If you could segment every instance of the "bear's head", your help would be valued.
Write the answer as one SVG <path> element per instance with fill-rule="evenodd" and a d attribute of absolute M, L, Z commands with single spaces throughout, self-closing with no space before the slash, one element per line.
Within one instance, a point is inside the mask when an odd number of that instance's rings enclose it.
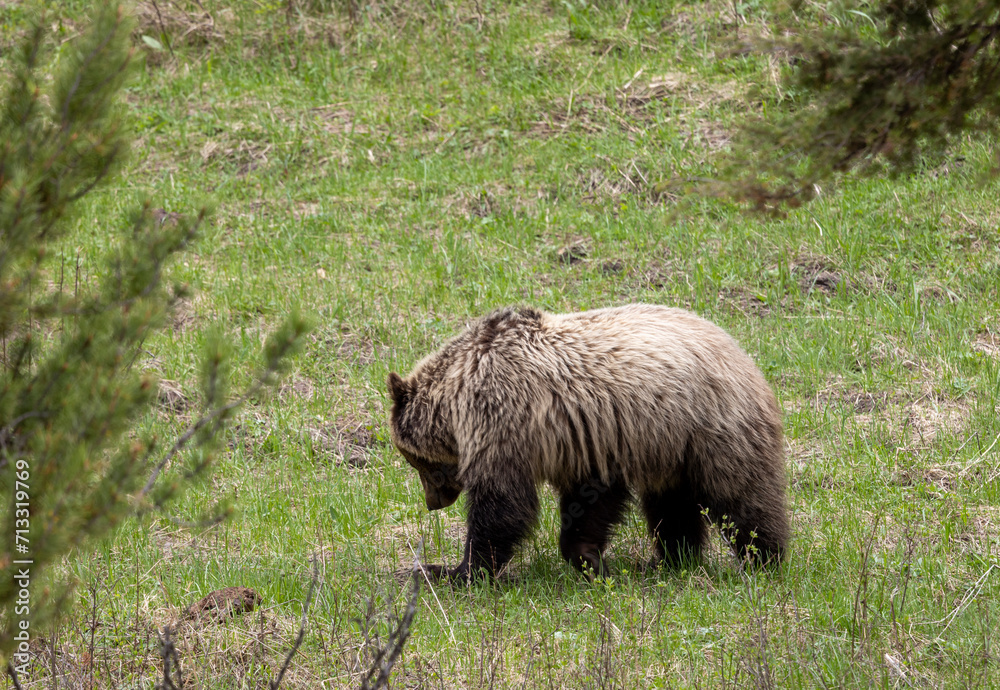
<path fill-rule="evenodd" d="M 425 493 L 426 503 L 429 510 L 436 510 L 450 506 L 456 501 L 463 488 L 459 475 L 458 456 L 454 437 L 444 418 L 441 401 L 432 396 L 432 386 L 419 384 L 419 372 L 405 379 L 394 373 L 389 374 L 388 389 L 393 404 L 390 415 L 390 426 L 393 443 L 410 465 L 417 470 Z"/>

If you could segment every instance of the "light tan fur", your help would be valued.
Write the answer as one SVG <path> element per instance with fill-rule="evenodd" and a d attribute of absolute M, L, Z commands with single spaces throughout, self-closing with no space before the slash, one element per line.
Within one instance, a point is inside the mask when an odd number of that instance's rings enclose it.
<path fill-rule="evenodd" d="M 606 484 L 617 471 L 634 490 L 660 489 L 673 483 L 686 443 L 730 448 L 729 457 L 751 457 L 761 449 L 754 439 L 775 449 L 774 426 L 780 431 L 780 415 L 773 393 L 753 362 L 728 334 L 710 322 L 684 310 L 642 303 L 572 314 L 543 314 L 538 332 L 504 334 L 487 350 L 448 346 L 419 362 L 408 379 L 422 383 L 419 389 L 455 439 L 457 454 L 437 452 L 429 458 L 444 463 L 459 463 L 462 476 L 484 451 L 515 436 L 534 460 L 535 479 L 562 487 L 597 474 Z M 470 393 L 484 384 L 503 414 L 484 419 L 481 408 L 469 400 Z M 700 467 L 704 475 L 725 476 L 740 467 Z M 756 431 L 767 426 L 766 440 Z M 449 361 L 441 372 L 442 359 Z"/>

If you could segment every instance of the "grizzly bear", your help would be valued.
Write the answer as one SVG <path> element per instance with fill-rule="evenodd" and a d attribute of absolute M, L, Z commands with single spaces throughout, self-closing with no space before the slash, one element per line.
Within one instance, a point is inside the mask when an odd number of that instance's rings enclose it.
<path fill-rule="evenodd" d="M 391 439 L 406 460 L 418 471 L 430 511 L 450 506 L 464 489 L 467 497 L 467 535 L 463 560 L 456 568 L 426 567 L 435 576 L 458 580 L 499 573 L 535 524 L 539 507 L 537 483 L 548 482 L 560 496 L 562 556 L 584 573 L 606 574 L 601 554 L 634 496 L 640 503 L 660 559 L 672 564 L 697 553 L 707 538 L 706 516 L 717 524 L 740 556 L 755 563 L 780 562 L 788 539 L 781 415 L 773 392 L 753 362 L 721 328 L 687 311 L 660 306 L 636 304 L 572 314 L 550 314 L 528 308 L 505 308 L 473 322 L 466 330 L 417 364 L 410 376 L 389 375 Z"/>

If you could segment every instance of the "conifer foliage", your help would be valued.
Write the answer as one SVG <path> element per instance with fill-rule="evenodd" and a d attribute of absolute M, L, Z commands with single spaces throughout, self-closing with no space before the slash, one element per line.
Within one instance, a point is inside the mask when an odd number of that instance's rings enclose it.
<path fill-rule="evenodd" d="M 204 475 L 211 463 L 214 439 L 238 406 L 262 387 L 273 383 L 307 326 L 295 315 L 268 340 L 260 370 L 243 396 L 228 395 L 225 348 L 219 338 L 211 339 L 203 368 L 203 412 L 179 439 L 164 444 L 138 430 L 138 420 L 156 400 L 157 383 L 136 365 L 142 343 L 167 319 L 172 302 L 183 293 L 165 279 L 169 261 L 193 241 L 206 213 L 164 222 L 145 207 L 137 209 L 127 229 L 106 228 L 110 249 L 93 285 L 78 285 L 71 267 L 65 271 L 62 248 L 76 202 L 118 172 L 130 145 L 118 96 L 130 73 L 130 21 L 118 3 L 99 3 L 90 28 L 63 46 L 54 68 L 47 33 L 41 20 L 28 33 L 3 91 L 0 106 L 0 492 L 0 612 L 0 659 L 11 659 L 27 625 L 34 640 L 42 623 L 56 611 L 67 590 L 50 581 L 51 567 L 75 549 L 83 549 L 129 515 L 162 507 L 186 484 Z"/>
<path fill-rule="evenodd" d="M 842 15 L 854 20 L 795 28 L 793 38 L 780 42 L 780 48 L 792 56 L 795 64 L 785 83 L 798 101 L 795 111 L 771 123 L 751 126 L 733 158 L 742 173 L 737 195 L 763 208 L 797 204 L 812 198 L 817 184 L 853 167 L 870 173 L 886 168 L 892 173 L 910 172 L 939 155 L 962 133 L 973 129 L 997 132 L 1000 121 L 1000 3 L 996 0 L 883 0 L 851 6 Z"/>

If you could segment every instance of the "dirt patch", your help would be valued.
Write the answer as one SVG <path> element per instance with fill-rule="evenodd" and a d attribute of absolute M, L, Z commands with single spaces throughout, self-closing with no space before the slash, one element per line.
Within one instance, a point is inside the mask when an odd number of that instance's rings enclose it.
<path fill-rule="evenodd" d="M 843 285 L 848 286 L 850 282 L 839 274 L 827 271 L 822 271 L 811 276 L 806 277 L 799 282 L 804 292 L 818 291 L 827 294 L 833 294 L 837 292 L 838 286 Z"/>
<path fill-rule="evenodd" d="M 549 137 L 568 132 L 595 134 L 614 128 L 631 135 L 645 133 L 648 127 L 659 125 L 664 115 L 657 110 L 667 101 L 679 96 L 703 109 L 721 97 L 716 94 L 702 98 L 692 97 L 690 90 L 682 95 L 678 92 L 681 78 L 672 74 L 642 84 L 629 82 L 615 94 L 614 100 L 602 96 L 590 94 L 575 95 L 569 99 L 554 99 L 527 132 L 531 136 Z M 715 149 L 729 143 L 730 135 L 718 123 L 702 118 L 686 118 L 682 116 L 675 120 L 678 130 L 693 143 Z"/>
<path fill-rule="evenodd" d="M 200 150 L 200 156 L 204 162 L 217 161 L 222 161 L 236 168 L 236 177 L 244 177 L 251 172 L 269 163 L 268 155 L 274 147 L 271 143 L 242 139 L 234 145 L 230 142 L 217 139 L 210 139 L 203 144 Z"/>
<path fill-rule="evenodd" d="M 650 79 L 644 82 L 639 82 L 634 78 L 624 85 L 617 95 L 617 100 L 620 107 L 627 112 L 632 113 L 640 112 L 652 103 L 665 101 L 673 95 L 683 93 L 688 82 L 687 75 L 679 73 L 668 73 Z"/>
<path fill-rule="evenodd" d="M 197 321 L 197 316 L 193 301 L 188 298 L 183 298 L 175 301 L 171 308 L 169 316 L 171 329 L 176 333 L 183 333 L 190 329 Z"/>
<path fill-rule="evenodd" d="M 818 411 L 832 407 L 849 410 L 851 423 L 865 429 L 875 424 L 886 429 L 895 442 L 897 452 L 917 454 L 930 450 L 941 435 L 958 435 L 965 428 L 970 411 L 964 400 L 947 398 L 931 393 L 915 396 L 904 393 L 872 392 L 851 388 L 840 390 L 833 388 L 818 393 L 811 401 L 812 406 Z M 931 479 L 937 482 L 940 477 Z"/>
<path fill-rule="evenodd" d="M 605 131 L 608 127 L 608 116 L 611 111 L 601 100 L 591 96 L 579 96 L 571 100 L 557 99 L 553 102 L 547 112 L 541 113 L 536 121 L 528 130 L 529 135 L 541 137 L 550 137 L 569 132 L 578 132 L 586 134 L 595 134 Z"/>
<path fill-rule="evenodd" d="M 669 252 L 664 252 L 662 257 L 653 259 L 644 266 L 630 268 L 626 273 L 628 286 L 640 289 L 661 289 L 675 282 L 684 272 L 676 260 L 672 258 Z M 602 272 L 606 275 L 614 275 L 620 273 L 625 269 L 622 261 L 617 259 L 605 263 L 602 267 Z"/>
<path fill-rule="evenodd" d="M 901 450 L 912 451 L 926 450 L 931 447 L 937 436 L 943 433 L 958 434 L 965 426 L 969 411 L 966 405 L 960 400 L 946 399 L 932 394 L 928 394 L 903 405 L 905 416 L 901 433 Z"/>
<path fill-rule="evenodd" d="M 423 563 L 438 564 L 444 563 L 454 568 L 461 559 L 461 550 L 465 540 L 467 529 L 465 521 L 461 517 L 443 513 L 440 515 L 441 527 L 440 534 L 429 524 L 419 525 L 414 519 L 395 524 L 387 525 L 376 533 L 383 546 L 380 550 L 387 555 L 395 554 L 395 561 L 386 564 L 395 569 L 393 574 L 404 579 L 409 576 L 415 555 L 415 547 L 424 540 Z"/>
<path fill-rule="evenodd" d="M 298 201 L 293 204 L 291 209 L 291 213 L 296 220 L 302 220 L 316 217 L 321 215 L 322 209 L 322 204 L 317 202 Z"/>
<path fill-rule="evenodd" d="M 297 44 L 324 44 L 330 49 L 345 53 L 347 49 L 347 36 L 350 32 L 349 23 L 340 17 L 332 16 L 329 12 L 329 4 L 326 0 L 309 2 L 290 0 L 284 7 L 286 18 L 294 14 L 294 19 L 289 22 L 289 33 L 294 34 Z M 267 37 L 257 35 L 258 46 L 276 40 L 274 36 Z M 298 64 L 297 55 L 287 53 L 287 58 L 293 68 Z M 313 16 L 306 15 L 301 8 L 308 12 L 314 12 Z M 272 49 L 279 47 L 272 44 Z"/>
<path fill-rule="evenodd" d="M 995 333 L 988 329 L 978 332 L 972 346 L 973 351 L 995 358 L 1000 358 L 1000 334 Z"/>
<path fill-rule="evenodd" d="M 182 413 L 188 410 L 191 405 L 190 399 L 184 394 L 180 385 L 175 381 L 167 379 L 160 379 L 158 383 L 157 399 L 157 403 L 161 409 L 172 412 L 178 413 Z"/>
<path fill-rule="evenodd" d="M 336 330 L 324 329 L 325 332 L 312 336 L 316 343 L 334 356 L 357 366 L 368 366 L 384 355 L 385 346 L 376 346 L 370 337 L 352 331 L 346 326 L 342 326 Z"/>
<path fill-rule="evenodd" d="M 469 219 L 487 218 L 503 213 L 523 214 L 533 212 L 537 204 L 536 199 L 513 192 L 507 185 L 492 182 L 472 190 L 464 190 L 442 197 L 442 203 L 448 209 L 453 209 Z"/>
<path fill-rule="evenodd" d="M 786 456 L 792 472 L 792 485 L 797 488 L 821 489 L 826 491 L 840 489 L 844 487 L 844 482 L 832 476 L 826 468 L 828 457 L 822 446 L 812 443 L 797 439 L 786 439 Z"/>
<path fill-rule="evenodd" d="M 196 558 L 213 558 L 214 556 L 204 543 L 189 535 L 185 531 L 160 528 L 150 533 L 150 539 L 158 548 L 163 559 L 167 561 L 174 559 L 183 559 L 189 556 Z"/>
<path fill-rule="evenodd" d="M 995 544 L 998 532 L 1000 532 L 1000 507 L 988 505 L 966 507 L 969 517 L 966 529 L 958 538 L 969 543 L 970 550 L 976 553 L 983 553 L 988 552 L 989 544 Z"/>
<path fill-rule="evenodd" d="M 554 246 L 550 245 L 547 252 L 551 261 L 555 263 L 569 266 L 578 265 L 587 261 L 591 253 L 590 242 L 589 238 L 577 235 L 568 235 L 561 238 L 561 243 Z"/>
<path fill-rule="evenodd" d="M 278 390 L 280 396 L 287 397 L 294 397 L 306 400 L 312 400 L 315 390 L 313 383 L 309 379 L 296 376 L 290 380 L 282 383 Z"/>
<path fill-rule="evenodd" d="M 926 486 L 938 494 L 952 492 L 957 488 L 959 481 L 955 472 L 941 467 L 931 467 L 929 468 L 911 468 L 903 469 L 896 473 L 896 484 L 903 486 Z"/>
<path fill-rule="evenodd" d="M 686 133 L 688 146 L 704 152 L 712 152 L 717 151 L 728 146 L 732 138 L 732 134 L 718 122 L 706 119 L 697 119 L 687 123 L 682 132 Z"/>
<path fill-rule="evenodd" d="M 958 172 L 965 167 L 966 159 L 964 156 L 956 156 L 956 157 L 945 160 L 934 167 L 926 170 L 925 174 L 935 179 L 946 177 L 954 172 Z"/>
<path fill-rule="evenodd" d="M 553 255 L 553 260 L 558 263 L 569 265 L 579 264 L 585 261 L 589 253 L 585 244 L 581 242 L 572 244 L 561 248 L 555 251 Z"/>
<path fill-rule="evenodd" d="M 899 452 L 910 452 L 926 450 L 931 447 L 936 437 L 943 432 L 953 434 L 960 433 L 964 427 L 969 413 L 968 407 L 963 400 L 946 397 L 934 391 L 930 382 L 924 384 L 922 392 L 914 394 L 903 391 L 868 391 L 845 383 L 838 376 L 806 402 L 815 411 L 820 413 L 831 408 L 849 411 L 855 424 L 868 425 L 877 420 L 888 425 L 896 438 Z"/>
<path fill-rule="evenodd" d="M 896 292 L 896 285 L 888 278 L 865 274 L 855 274 L 849 277 L 844 270 L 826 257 L 806 252 L 801 253 L 789 262 L 789 270 L 804 294 L 817 293 L 825 295 L 832 295 L 842 292 L 850 293 L 859 292 L 870 294 L 881 292 L 892 294 Z"/>
<path fill-rule="evenodd" d="M 356 122 L 354 114 L 341 103 L 336 103 L 315 107 L 310 109 L 323 131 L 333 135 L 356 134 L 371 134 L 375 131 L 367 125 Z"/>
<path fill-rule="evenodd" d="M 832 406 L 838 406 L 852 410 L 856 414 L 866 414 L 884 410 L 891 399 L 890 394 L 884 391 L 872 393 L 861 389 L 853 388 L 842 389 L 835 386 L 817 392 L 811 402 L 813 409 L 820 412 Z"/>
<path fill-rule="evenodd" d="M 867 364 L 859 357 L 856 361 L 856 370 L 862 370 L 868 367 L 873 367 L 888 363 L 894 366 L 901 366 L 911 372 L 921 372 L 921 376 L 929 380 L 935 375 L 934 370 L 923 363 L 916 354 L 900 346 L 890 336 L 886 336 L 886 340 L 875 343 L 867 356 Z"/>
<path fill-rule="evenodd" d="M 835 294 L 841 286 L 848 290 L 851 285 L 850 281 L 825 257 L 807 254 L 800 254 L 789 265 L 790 272 L 795 276 L 802 291 L 807 294 L 815 291 L 827 294 Z"/>
<path fill-rule="evenodd" d="M 184 611 L 183 618 L 193 620 L 223 622 L 227 619 L 253 611 L 262 600 L 261 596 L 254 590 L 246 587 L 229 587 L 212 592 L 200 600 L 188 606 Z"/>
<path fill-rule="evenodd" d="M 312 441 L 314 453 L 318 451 L 320 456 L 333 456 L 338 464 L 355 469 L 363 469 L 368 467 L 373 451 L 379 444 L 373 426 L 369 423 L 349 418 L 342 418 L 332 423 L 319 427 L 308 428 L 306 432 Z"/>
<path fill-rule="evenodd" d="M 244 22 L 240 29 L 241 58 L 248 61 L 267 56 L 279 58 L 293 70 L 299 66 L 300 53 L 309 51 L 289 50 L 290 41 L 297 46 L 307 46 L 324 45 L 328 49 L 344 55 L 349 48 L 347 37 L 351 30 L 347 19 L 329 11 L 329 5 L 337 3 L 290 0 L 279 5 L 256 11 L 259 21 Z M 276 31 L 277 24 L 264 16 L 274 17 L 282 15 L 284 27 Z M 328 5 L 324 10 L 314 6 L 321 4 Z"/>
<path fill-rule="evenodd" d="M 679 44 L 685 43 L 697 44 L 707 20 L 693 9 L 687 10 L 674 9 L 660 23 L 662 33 L 672 36 Z"/>
<path fill-rule="evenodd" d="M 748 318 L 761 318 L 771 315 L 776 309 L 775 305 L 770 304 L 765 297 L 744 287 L 722 288 L 718 294 L 718 300 L 721 305 L 728 308 L 732 312 L 737 312 Z"/>
<path fill-rule="evenodd" d="M 498 208 L 498 198 L 496 194 L 484 189 L 475 194 L 471 194 L 463 195 L 462 205 L 468 218 L 484 218 L 489 217 L 495 214 Z"/>
<path fill-rule="evenodd" d="M 624 269 L 623 261 L 616 259 L 605 262 L 601 264 L 601 273 L 606 276 L 612 276 L 621 273 Z"/>
<path fill-rule="evenodd" d="M 235 684 L 241 687 L 256 687 L 261 685 L 261 669 L 271 669 L 275 676 L 297 635 L 300 624 L 299 616 L 281 616 L 256 608 L 254 615 L 232 616 L 233 608 L 225 614 L 213 614 L 220 609 L 209 608 L 204 616 L 183 619 L 169 628 L 170 641 L 176 652 L 175 662 L 183 671 L 183 687 L 222 687 Z M 318 687 L 323 683 L 306 666 L 292 662 L 282 687 Z M 146 645 L 148 657 L 142 660 L 150 664 L 152 672 L 162 675 L 163 664 L 158 644 Z M 216 615 L 221 615 L 215 620 L 226 624 L 204 624 Z M 245 599 L 243 605 L 237 597 L 231 604 L 245 607 Z M 177 688 L 182 685 L 174 676 Z M 247 588 L 228 588 L 232 590 L 244 590 Z"/>
<path fill-rule="evenodd" d="M 583 199 L 592 202 L 603 200 L 616 200 L 625 194 L 644 195 L 650 188 L 648 177 L 637 165 L 634 161 L 630 161 L 622 167 L 614 166 L 609 170 L 594 168 L 580 174 L 580 185 L 583 190 Z"/>
<path fill-rule="evenodd" d="M 369 365 L 375 361 L 376 357 L 376 350 L 372 341 L 366 337 L 351 333 L 341 341 L 335 352 L 336 356 L 342 359 L 349 359 L 360 365 Z"/>
<path fill-rule="evenodd" d="M 984 213 L 977 217 L 970 217 L 964 213 L 958 211 L 956 219 L 945 212 L 941 217 L 942 226 L 951 230 L 951 244 L 960 247 L 967 252 L 974 254 L 997 248 L 1000 235 L 996 230 L 1000 223 L 1000 213 Z"/>
<path fill-rule="evenodd" d="M 949 303 L 954 304 L 959 302 L 963 297 L 950 288 L 937 281 L 927 281 L 917 287 L 921 300 L 938 303 Z"/>
<path fill-rule="evenodd" d="M 713 84 L 706 83 L 697 77 L 679 72 L 670 72 L 656 76 L 642 77 L 641 71 L 616 92 L 616 100 L 622 114 L 641 122 L 656 117 L 651 107 L 672 99 L 683 99 L 685 103 L 693 105 L 697 110 L 702 111 L 711 106 L 716 106 L 735 101 L 744 101 L 747 85 L 737 81 L 722 82 Z"/>

